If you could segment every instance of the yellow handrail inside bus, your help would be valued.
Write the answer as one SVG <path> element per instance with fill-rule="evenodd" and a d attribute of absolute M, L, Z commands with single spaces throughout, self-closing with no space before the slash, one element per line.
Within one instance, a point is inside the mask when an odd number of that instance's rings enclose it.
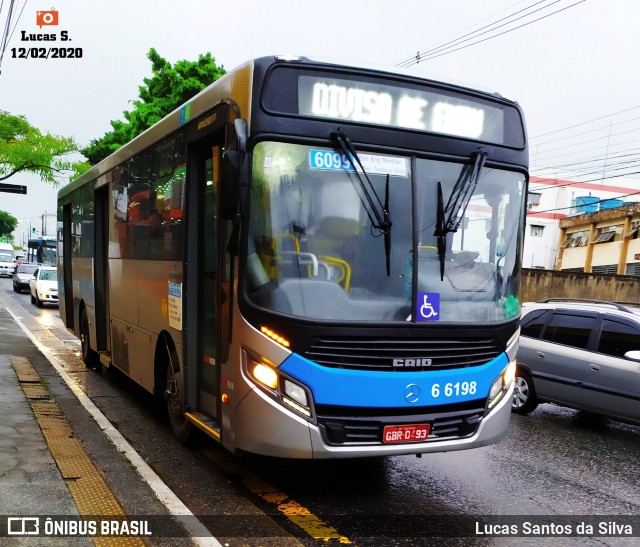
<path fill-rule="evenodd" d="M 350 287 L 351 269 L 349 264 L 344 260 L 338 258 L 324 255 L 326 256 L 320 256 L 319 258 L 330 265 L 335 266 L 340 271 L 340 275 L 336 281 L 343 284 L 344 289 L 348 292 Z"/>

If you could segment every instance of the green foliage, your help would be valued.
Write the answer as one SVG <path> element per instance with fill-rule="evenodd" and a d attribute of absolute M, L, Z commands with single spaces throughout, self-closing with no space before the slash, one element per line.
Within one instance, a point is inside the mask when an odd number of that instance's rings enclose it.
<path fill-rule="evenodd" d="M 0 109 L 0 181 L 5 180 L 21 172 L 28 172 L 38 174 L 43 181 L 57 186 L 63 179 L 66 172 L 74 169 L 75 162 L 64 160 L 63 156 L 77 151 L 78 147 L 72 138 L 56 136 L 49 133 L 44 133 L 31 125 L 23 115 L 16 116 Z"/>
<path fill-rule="evenodd" d="M 0 211 L 0 237 L 6 237 L 11 238 L 11 234 L 16 228 L 19 222 L 17 218 L 13 216 L 9 213 L 4 211 Z"/>
<path fill-rule="evenodd" d="M 85 161 L 86 162 L 78 162 L 73 165 L 72 169 L 73 173 L 70 176 L 69 181 L 71 182 L 90 169 L 92 166 L 90 163 Z"/>
<path fill-rule="evenodd" d="M 125 120 L 111 121 L 112 130 L 100 138 L 92 140 L 88 146 L 81 151 L 91 164 L 96 164 L 173 111 L 227 72 L 222 66 L 218 67 L 211 53 L 201 54 L 196 62 L 181 60 L 172 65 L 158 54 L 152 47 L 146 55 L 152 64 L 152 77 L 143 79 L 144 85 L 139 87 L 139 99 L 132 102 L 134 109 L 123 113 Z"/>

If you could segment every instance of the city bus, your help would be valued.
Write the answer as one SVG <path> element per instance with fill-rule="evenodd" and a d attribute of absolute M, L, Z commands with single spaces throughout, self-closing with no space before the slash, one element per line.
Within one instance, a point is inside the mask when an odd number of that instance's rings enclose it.
<path fill-rule="evenodd" d="M 65 187 L 58 194 L 58 266 L 61 319 L 79 339 L 87 366 L 115 367 L 149 392 L 165 400 L 170 428 L 183 442 L 198 428 L 233 453 L 251 453 L 284 458 L 321 459 L 428 453 L 472 448 L 498 442 L 508 430 L 519 329 L 521 260 L 527 184 L 528 154 L 523 114 L 518 104 L 499 95 L 382 69 L 340 65 L 301 57 L 277 56 L 253 59 L 231 71 Z"/>
<path fill-rule="evenodd" d="M 41 236 L 39 237 L 29 238 L 27 244 L 27 262 L 50 264 L 51 265 L 56 265 L 57 260 L 57 238 L 52 236 Z"/>

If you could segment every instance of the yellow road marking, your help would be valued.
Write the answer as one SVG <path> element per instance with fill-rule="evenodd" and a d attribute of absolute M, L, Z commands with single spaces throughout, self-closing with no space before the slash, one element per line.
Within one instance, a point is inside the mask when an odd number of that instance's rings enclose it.
<path fill-rule="evenodd" d="M 286 493 L 282 492 L 241 465 L 233 456 L 222 453 L 220 449 L 207 447 L 202 450 L 205 456 L 228 473 L 240 478 L 241 483 L 253 493 L 267 502 L 276 506 L 278 510 L 292 522 L 314 539 L 320 539 L 325 541 L 336 540 L 341 544 L 351 544 L 349 538 L 341 534 L 334 528 L 328 525 L 320 518 L 312 513 L 308 509 L 289 497 Z"/>

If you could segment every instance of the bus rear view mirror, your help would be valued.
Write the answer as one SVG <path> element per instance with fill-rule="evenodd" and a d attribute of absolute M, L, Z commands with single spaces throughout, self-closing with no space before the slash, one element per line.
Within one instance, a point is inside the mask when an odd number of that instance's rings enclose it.
<path fill-rule="evenodd" d="M 242 153 L 236 150 L 226 150 L 221 163 L 220 182 L 219 188 L 220 194 L 220 213 L 222 218 L 227 219 L 231 219 L 238 211 L 238 202 L 240 182 L 241 163 Z"/>

